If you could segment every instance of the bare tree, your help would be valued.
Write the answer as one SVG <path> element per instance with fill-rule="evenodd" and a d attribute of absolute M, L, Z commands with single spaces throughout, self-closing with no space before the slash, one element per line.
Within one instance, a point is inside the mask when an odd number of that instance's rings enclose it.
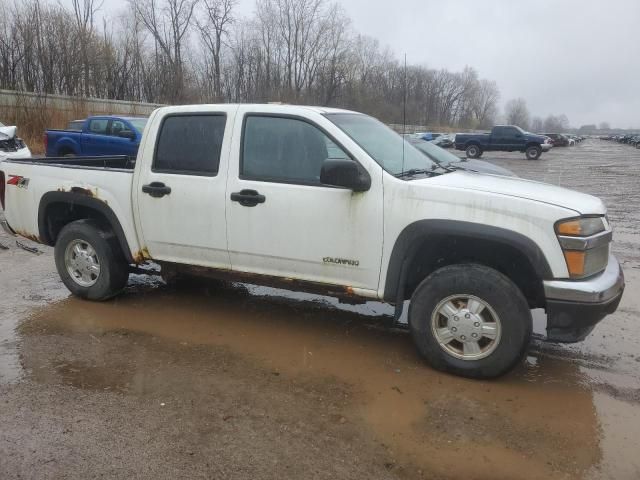
<path fill-rule="evenodd" d="M 224 39 L 228 36 L 228 27 L 234 22 L 233 12 L 236 2 L 235 0 L 203 0 L 205 18 L 203 21 L 195 20 L 199 31 L 201 40 L 211 62 L 210 69 L 213 82 L 213 96 L 216 101 L 222 101 L 223 97 L 221 75 L 221 51 Z"/>
<path fill-rule="evenodd" d="M 529 129 L 530 115 L 525 100 L 521 98 L 516 98 L 507 102 L 505 106 L 505 118 L 507 123 L 511 125 L 516 125 L 526 130 Z"/>
<path fill-rule="evenodd" d="M 569 127 L 569 122 L 567 116 L 563 114 L 555 116 L 550 114 L 544 121 L 544 127 L 545 131 L 550 132 L 562 132 L 566 131 Z"/>
<path fill-rule="evenodd" d="M 199 0 L 130 0 L 133 7 L 141 22 L 148 30 L 154 38 L 156 53 L 156 63 L 162 64 L 166 62 L 170 75 L 165 79 L 169 81 L 166 101 L 179 101 L 185 98 L 185 70 L 183 60 L 183 50 L 186 36 L 191 26 L 193 14 Z"/>
<path fill-rule="evenodd" d="M 480 128 L 487 128 L 493 125 L 497 112 L 497 105 L 500 95 L 496 81 L 481 80 L 480 82 L 474 98 L 472 107 L 477 121 L 477 126 Z"/>

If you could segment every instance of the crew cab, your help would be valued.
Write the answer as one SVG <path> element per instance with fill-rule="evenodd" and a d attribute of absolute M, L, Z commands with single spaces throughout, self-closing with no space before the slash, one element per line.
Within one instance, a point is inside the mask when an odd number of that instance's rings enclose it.
<path fill-rule="evenodd" d="M 509 125 L 499 125 L 493 127 L 490 133 L 457 134 L 455 138 L 455 148 L 458 150 L 464 150 L 469 158 L 478 158 L 486 151 L 504 151 L 511 152 L 515 151 L 524 152 L 527 159 L 534 160 L 539 158 L 542 152 L 549 149 L 551 144 L 546 144 L 544 136 L 534 134 L 526 132 L 517 126 Z"/>
<path fill-rule="evenodd" d="M 616 310 L 624 289 L 623 271 L 610 252 L 612 233 L 603 202 L 594 196 L 524 179 L 473 172 L 434 162 L 382 123 L 366 115 L 341 109 L 278 105 L 195 105 L 158 108 L 149 118 L 135 162 L 126 157 L 85 157 L 3 161 L 0 165 L 0 193 L 7 231 L 54 247 L 55 264 L 63 282 L 74 295 L 91 300 L 107 300 L 125 289 L 130 271 L 145 262 L 156 262 L 167 276 L 180 272 L 319 293 L 354 302 L 377 300 L 395 305 L 396 319 L 400 318 L 405 300 L 409 300 L 408 326 L 419 351 L 434 368 L 482 379 L 503 374 L 522 358 L 532 333 L 531 308 L 545 308 L 547 315 L 547 339 L 569 343 L 583 339 L 603 317 Z"/>
<path fill-rule="evenodd" d="M 92 116 L 84 120 L 77 120 L 70 122 L 68 129 L 64 130 L 49 129 L 45 131 L 44 139 L 46 156 L 50 157 L 63 156 L 77 156 L 81 155 L 100 156 L 119 155 L 136 156 L 147 119 L 140 117 Z"/>

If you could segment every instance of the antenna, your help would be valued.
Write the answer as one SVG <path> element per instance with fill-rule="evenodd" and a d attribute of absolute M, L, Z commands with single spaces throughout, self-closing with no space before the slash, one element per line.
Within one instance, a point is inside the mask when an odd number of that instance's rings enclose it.
<path fill-rule="evenodd" d="M 402 172 L 404 172 L 405 149 L 405 145 L 406 139 L 405 140 L 406 130 L 406 113 L 407 91 L 407 56 L 405 52 L 404 57 L 404 75 L 403 98 L 403 117 L 402 140 L 403 138 L 402 145 Z"/>

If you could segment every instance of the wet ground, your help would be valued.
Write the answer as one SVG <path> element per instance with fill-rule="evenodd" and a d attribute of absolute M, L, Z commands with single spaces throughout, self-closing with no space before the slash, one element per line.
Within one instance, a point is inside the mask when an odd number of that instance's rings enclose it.
<path fill-rule="evenodd" d="M 493 154 L 485 158 L 527 177 L 599 195 L 606 201 L 615 230 L 614 252 L 623 261 L 628 285 L 619 310 L 600 324 L 585 342 L 569 346 L 544 344 L 535 338 L 526 360 L 510 374 L 496 381 L 472 381 L 434 372 L 419 359 L 405 331 L 384 327 L 392 312 L 388 306 L 372 302 L 362 306 L 343 305 L 332 299 L 246 285 L 205 282 L 170 284 L 134 275 L 125 294 L 108 303 L 90 303 L 70 297 L 56 275 L 50 248 L 39 246 L 41 254 L 26 252 L 0 232 L 0 273 L 0 478 L 256 478 L 317 478 L 640 479 L 640 296 L 640 149 L 593 140 L 572 148 L 557 149 L 530 163 L 521 154 Z M 535 311 L 537 332 L 544 330 L 544 315 Z"/>

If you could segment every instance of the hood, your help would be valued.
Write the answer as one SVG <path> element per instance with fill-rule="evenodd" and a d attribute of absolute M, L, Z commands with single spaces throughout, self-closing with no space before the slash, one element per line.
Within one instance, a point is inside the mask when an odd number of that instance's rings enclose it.
<path fill-rule="evenodd" d="M 531 140 L 541 143 L 545 143 L 546 138 L 544 135 L 540 135 L 531 133 L 527 133 L 527 137 Z"/>
<path fill-rule="evenodd" d="M 503 167 L 485 161 L 474 159 L 467 159 L 465 158 L 458 162 L 452 162 L 452 166 L 468 171 L 497 175 L 512 176 L 517 176 L 515 173 Z"/>
<path fill-rule="evenodd" d="M 508 196 L 521 198 L 566 208 L 573 210 L 580 214 L 591 214 L 602 215 L 606 214 L 606 207 L 600 199 L 591 195 L 545 183 L 514 177 L 491 175 L 466 171 L 456 171 L 451 173 L 440 175 L 439 177 L 414 180 L 410 183 L 436 184 L 453 188 L 493 193 Z"/>
<path fill-rule="evenodd" d="M 0 127 L 0 140 L 8 140 L 14 138 L 16 134 L 17 128 L 16 126 L 7 126 L 3 127 Z"/>

